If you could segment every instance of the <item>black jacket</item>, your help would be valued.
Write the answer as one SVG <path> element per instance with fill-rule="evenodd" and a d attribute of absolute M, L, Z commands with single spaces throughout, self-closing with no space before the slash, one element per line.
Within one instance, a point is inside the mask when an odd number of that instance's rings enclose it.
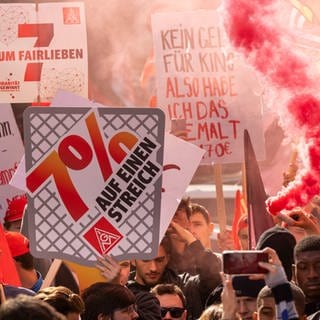
<path fill-rule="evenodd" d="M 196 242 L 190 245 L 202 247 L 202 253 L 196 257 L 196 262 L 199 273 L 193 276 L 188 273 L 176 274 L 174 271 L 167 267 L 164 272 L 159 283 L 173 283 L 179 286 L 185 294 L 187 302 L 188 318 L 189 320 L 198 319 L 205 307 L 206 299 L 214 288 L 221 283 L 221 281 L 219 273 L 221 269 L 221 264 L 219 258 L 214 253 L 209 250 L 205 250 L 198 239 Z M 151 287 L 146 285 L 142 285 L 133 280 L 129 280 L 127 287 L 136 295 L 142 291 L 150 291 Z"/>

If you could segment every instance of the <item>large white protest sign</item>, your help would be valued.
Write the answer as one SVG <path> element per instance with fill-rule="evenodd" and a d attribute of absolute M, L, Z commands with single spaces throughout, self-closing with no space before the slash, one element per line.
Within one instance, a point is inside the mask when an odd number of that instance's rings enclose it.
<path fill-rule="evenodd" d="M 170 120 L 182 118 L 186 120 L 187 140 L 197 145 L 206 151 L 202 163 L 222 163 L 241 162 L 243 158 L 243 130 L 248 129 L 251 136 L 255 137 L 253 142 L 258 159 L 262 159 L 264 155 L 264 146 L 260 100 L 257 82 L 253 74 L 237 56 L 228 44 L 219 14 L 215 11 L 195 11 L 168 13 L 157 13 L 152 16 L 152 24 L 157 76 L 157 93 L 158 105 L 166 112 L 166 129 L 170 131 Z"/>
<path fill-rule="evenodd" d="M 23 191 L 17 189 L 9 184 L 10 180 L 14 174 L 24 153 L 24 148 L 18 127 L 10 104 L 0 104 L 1 115 L 0 120 L 0 222 L 3 218 L 9 202 L 14 196 L 24 193 Z"/>
<path fill-rule="evenodd" d="M 124 257 L 149 258 L 157 254 L 159 238 L 164 129 L 164 113 L 158 109 L 136 108 L 74 108 L 28 108 L 24 115 L 26 162 L 27 175 L 26 182 L 29 194 L 28 210 L 27 221 L 32 253 L 37 256 L 62 258 L 83 264 L 91 265 L 95 261 L 98 254 L 110 253 L 120 259 Z"/>
<path fill-rule="evenodd" d="M 162 186 L 163 191 L 161 205 L 161 210 L 160 239 L 164 236 L 167 229 L 173 217 L 181 199 L 185 192 L 193 176 L 199 165 L 204 154 L 205 151 L 196 146 L 172 135 L 173 134 L 166 133 L 165 137 L 164 158 Z"/>
<path fill-rule="evenodd" d="M 85 19 L 84 4 L 79 2 L 64 2 L 62 3 L 43 3 L 37 4 L 9 3 L 0 5 L 1 20 L 0 25 L 0 101 L 15 103 L 19 102 L 50 101 L 59 87 L 84 96 L 88 95 L 88 80 L 86 23 Z"/>

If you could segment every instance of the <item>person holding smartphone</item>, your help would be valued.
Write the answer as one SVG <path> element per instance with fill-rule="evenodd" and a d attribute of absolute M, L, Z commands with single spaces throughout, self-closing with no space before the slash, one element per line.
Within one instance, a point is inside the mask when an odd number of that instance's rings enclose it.
<path fill-rule="evenodd" d="M 261 313 L 259 318 L 259 309 L 261 306 L 257 301 L 261 288 L 263 291 L 263 284 L 259 289 L 255 291 L 255 296 L 250 300 L 251 304 L 244 304 L 242 300 L 246 300 L 248 293 L 245 297 L 243 292 L 249 292 L 251 281 L 254 285 L 256 281 L 265 281 L 265 284 L 271 289 L 275 303 L 267 305 L 274 310 L 273 315 L 268 320 L 282 319 L 285 320 L 294 320 L 299 318 L 293 299 L 292 289 L 280 260 L 275 250 L 266 247 L 263 252 L 268 254 L 268 262 L 257 262 L 260 268 L 266 269 L 265 273 L 247 275 L 243 276 L 236 275 L 222 274 L 223 282 L 223 289 L 221 295 L 221 299 L 223 307 L 223 320 L 247 319 L 260 320 L 266 320 Z M 242 299 L 240 296 L 243 290 Z"/>
<path fill-rule="evenodd" d="M 298 319 L 299 317 L 293 298 L 292 290 L 284 269 L 280 260 L 275 250 L 268 247 L 262 251 L 267 253 L 269 257 L 269 262 L 258 262 L 259 266 L 267 270 L 267 273 L 263 274 L 255 275 L 250 276 L 251 279 L 264 279 L 267 285 L 272 291 L 275 303 L 275 315 L 274 319 L 293 320 Z M 259 317 L 255 319 L 261 320 Z"/>

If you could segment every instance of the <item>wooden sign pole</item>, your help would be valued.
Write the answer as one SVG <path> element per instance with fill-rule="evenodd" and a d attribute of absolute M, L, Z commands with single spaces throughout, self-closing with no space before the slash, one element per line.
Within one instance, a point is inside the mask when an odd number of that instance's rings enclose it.
<path fill-rule="evenodd" d="M 51 286 L 52 283 L 61 265 L 62 261 L 61 259 L 54 259 L 50 267 L 44 280 L 42 284 L 41 289 Z"/>
<path fill-rule="evenodd" d="M 214 164 L 214 176 L 216 189 L 216 193 L 217 213 L 220 231 L 222 233 L 226 231 L 227 220 L 223 193 L 222 174 L 222 165 L 220 164 Z"/>

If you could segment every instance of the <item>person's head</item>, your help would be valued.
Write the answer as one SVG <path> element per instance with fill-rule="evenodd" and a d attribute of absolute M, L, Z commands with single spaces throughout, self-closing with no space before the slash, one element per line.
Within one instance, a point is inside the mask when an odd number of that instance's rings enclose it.
<path fill-rule="evenodd" d="M 173 319 L 181 320 L 185 320 L 187 315 L 186 306 L 186 300 L 184 295 L 181 289 L 177 285 L 171 284 L 159 284 L 150 291 L 159 299 L 161 310 L 161 316 L 163 320 L 175 320 Z"/>
<path fill-rule="evenodd" d="M 135 260 L 131 263 L 136 267 L 136 271 L 135 280 L 140 284 L 149 286 L 153 286 L 158 284 L 164 272 L 169 261 L 170 251 L 170 240 L 166 237 L 164 237 L 160 244 L 157 255 L 154 259 L 148 260 Z"/>
<path fill-rule="evenodd" d="M 35 297 L 49 304 L 56 310 L 62 314 L 64 314 L 68 320 L 78 320 L 80 315 L 84 312 L 84 303 L 82 299 L 79 295 L 74 293 L 66 287 L 62 286 L 55 287 L 47 287 L 39 291 Z"/>
<path fill-rule="evenodd" d="M 85 310 L 81 318 L 83 320 L 126 320 L 137 319 L 138 315 L 136 311 L 135 300 L 134 294 L 126 287 L 119 284 L 115 284 L 102 282 L 98 282 L 90 286 L 83 291 L 82 296 L 85 306 Z"/>
<path fill-rule="evenodd" d="M 249 320 L 253 319 L 253 314 L 256 310 L 257 304 L 256 306 L 256 301 L 258 294 L 261 289 L 265 284 L 264 280 L 250 280 L 248 276 L 234 276 L 232 279 L 232 285 L 235 291 L 237 303 L 237 313 L 240 320 Z"/>
<path fill-rule="evenodd" d="M 295 275 L 295 280 L 298 285 L 303 291 L 306 297 L 306 303 L 319 301 L 320 297 L 320 235 L 311 235 L 313 236 L 308 236 L 299 241 L 295 247 L 294 251 Z"/>
<path fill-rule="evenodd" d="M 34 268 L 34 259 L 30 252 L 29 244 L 29 240 L 23 235 L 20 232 L 8 231 L 4 233 L 12 256 L 16 264 L 18 272 L 20 268 L 26 270 L 33 270 Z"/>
<path fill-rule="evenodd" d="M 121 285 L 126 285 L 126 284 L 128 281 L 130 273 L 130 260 L 124 260 L 119 262 L 120 268 L 120 274 L 119 281 Z"/>
<path fill-rule="evenodd" d="M 8 201 L 8 207 L 5 214 L 4 221 L 3 225 L 6 230 L 20 232 L 22 220 L 25 211 L 27 207 L 27 199 L 26 195 L 18 195 Z"/>
<path fill-rule="evenodd" d="M 214 225 L 210 220 L 210 215 L 208 211 L 204 206 L 194 203 L 191 206 L 191 215 L 189 219 L 190 221 L 190 230 L 195 237 L 196 239 L 200 240 L 200 241 L 205 248 L 211 249 L 211 241 L 210 237 L 213 231 Z"/>
<path fill-rule="evenodd" d="M 256 248 L 257 250 L 261 250 L 267 247 L 269 247 L 275 250 L 283 266 L 287 276 L 288 280 L 291 281 L 292 277 L 292 266 L 294 262 L 293 254 L 296 243 L 295 237 L 286 229 L 278 226 L 275 226 L 270 228 L 263 232 L 259 238 Z"/>
<path fill-rule="evenodd" d="M 202 313 L 199 319 L 200 320 L 221 320 L 223 315 L 223 308 L 221 304 L 213 304 L 205 309 Z"/>
<path fill-rule="evenodd" d="M 0 320 L 35 320 L 33 319 L 42 320 L 67 320 L 63 315 L 59 313 L 52 307 L 47 303 L 33 297 L 28 296 L 24 295 L 20 295 L 15 298 L 6 300 L 0 307 Z"/>
<path fill-rule="evenodd" d="M 277 319 L 276 314 L 276 308 L 275 301 L 273 295 L 272 289 L 266 286 L 261 289 L 258 295 L 257 300 L 257 312 L 255 312 L 254 317 L 255 320 L 273 320 Z M 305 319 L 304 311 L 305 305 L 305 296 L 303 292 L 296 284 L 290 283 L 291 290 L 292 292 L 293 298 L 299 317 L 301 320 Z"/>
<path fill-rule="evenodd" d="M 190 198 L 183 198 L 180 202 L 174 216 L 172 220 L 177 223 L 181 226 L 186 229 L 189 229 L 189 220 L 191 213 L 191 209 Z"/>
<path fill-rule="evenodd" d="M 243 215 L 239 220 L 237 226 L 237 230 L 236 234 L 239 242 L 239 249 L 244 250 L 249 250 L 249 236 L 248 219 L 247 215 Z"/>

